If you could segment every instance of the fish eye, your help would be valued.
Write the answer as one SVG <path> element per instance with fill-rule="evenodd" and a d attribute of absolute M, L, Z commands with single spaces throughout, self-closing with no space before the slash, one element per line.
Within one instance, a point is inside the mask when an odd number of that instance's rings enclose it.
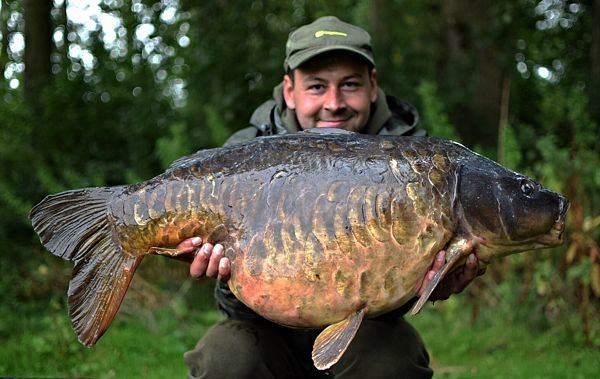
<path fill-rule="evenodd" d="M 535 193 L 536 188 L 535 184 L 528 180 L 524 179 L 522 179 L 520 183 L 520 187 L 521 191 L 525 196 L 530 197 Z"/>

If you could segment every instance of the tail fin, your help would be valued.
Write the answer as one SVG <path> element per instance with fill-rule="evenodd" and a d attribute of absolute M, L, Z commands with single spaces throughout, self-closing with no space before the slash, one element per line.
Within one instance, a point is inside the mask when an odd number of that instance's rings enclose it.
<path fill-rule="evenodd" d="M 110 325 L 120 306 L 134 273 L 142 258 L 124 254 L 120 246 L 113 240 L 108 217 L 108 202 L 113 195 L 123 187 L 92 188 L 68 191 L 47 197 L 32 209 L 30 217 L 34 229 L 45 247 L 55 255 L 74 262 L 74 268 L 68 291 L 69 303 L 69 312 L 73 327 L 81 343 L 87 346 L 93 346 Z"/>

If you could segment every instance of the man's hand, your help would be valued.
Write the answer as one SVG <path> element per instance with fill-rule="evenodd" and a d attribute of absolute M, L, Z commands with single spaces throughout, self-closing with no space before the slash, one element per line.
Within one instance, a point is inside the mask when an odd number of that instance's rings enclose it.
<path fill-rule="evenodd" d="M 220 244 L 213 245 L 209 243 L 204 243 L 200 237 L 194 237 L 185 240 L 178 244 L 177 249 L 183 252 L 191 252 L 195 251 L 195 256 L 190 267 L 190 275 L 195 278 L 200 278 L 203 276 L 214 278 L 224 281 L 228 280 L 230 276 L 230 262 L 228 258 L 224 257 L 224 247 Z"/>
<path fill-rule="evenodd" d="M 478 260 L 475 254 L 471 253 L 463 266 L 451 272 L 444 278 L 441 281 L 430 296 L 429 300 L 433 301 L 440 300 L 444 300 L 448 299 L 450 295 L 462 292 L 467 286 L 478 274 Z M 445 251 L 441 250 L 437 255 L 432 266 L 425 276 L 424 280 L 419 292 L 420 296 L 424 289 L 443 266 L 445 262 Z"/>

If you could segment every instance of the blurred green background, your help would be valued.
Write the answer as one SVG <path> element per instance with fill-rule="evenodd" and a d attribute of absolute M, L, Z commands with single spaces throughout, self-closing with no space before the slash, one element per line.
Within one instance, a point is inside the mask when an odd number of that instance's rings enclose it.
<path fill-rule="evenodd" d="M 567 242 L 560 248 L 511 256 L 493 265 L 462 294 L 424 309 L 419 316 L 410 318 L 426 340 L 438 377 L 465 378 L 591 378 L 600 370 L 600 0 L 513 0 L 277 1 L 104 0 L 0 1 L 0 18 L 0 193 L 0 376 L 132 377 L 161 378 L 186 376 L 182 356 L 219 317 L 211 297 L 212 281 L 190 281 L 185 264 L 156 257 L 144 262 L 112 327 L 94 349 L 82 348 L 71 329 L 65 304 L 71 265 L 43 251 L 29 224 L 28 211 L 47 194 L 78 187 L 134 183 L 161 173 L 173 159 L 200 149 L 219 146 L 231 133 L 246 126 L 252 110 L 271 95 L 272 88 L 281 81 L 285 41 L 290 30 L 329 13 L 364 27 L 372 33 L 381 88 L 416 105 L 424 126 L 433 136 L 453 138 L 509 167 L 528 174 L 570 198 Z"/>

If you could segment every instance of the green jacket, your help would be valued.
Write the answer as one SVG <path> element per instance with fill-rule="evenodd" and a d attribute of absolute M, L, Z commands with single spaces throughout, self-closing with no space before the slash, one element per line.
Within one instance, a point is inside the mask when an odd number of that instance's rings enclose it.
<path fill-rule="evenodd" d="M 287 108 L 283 98 L 283 84 L 279 84 L 273 91 L 274 99 L 265 102 L 256 109 L 250 119 L 250 126 L 235 133 L 225 142 L 225 146 L 249 141 L 257 137 L 298 132 L 300 129 L 294 111 Z M 386 96 L 380 88 L 377 101 L 372 106 L 371 117 L 366 127 L 366 134 L 393 135 L 420 136 L 426 135 L 425 130 L 417 128 L 419 117 L 415 108 L 408 103 L 391 96 Z M 226 283 L 217 280 L 215 295 L 220 310 L 230 318 L 262 321 L 266 321 L 237 299 L 230 290 Z M 408 311 L 413 302 L 409 302 L 399 309 L 378 317 L 396 317 L 401 316 Z"/>

